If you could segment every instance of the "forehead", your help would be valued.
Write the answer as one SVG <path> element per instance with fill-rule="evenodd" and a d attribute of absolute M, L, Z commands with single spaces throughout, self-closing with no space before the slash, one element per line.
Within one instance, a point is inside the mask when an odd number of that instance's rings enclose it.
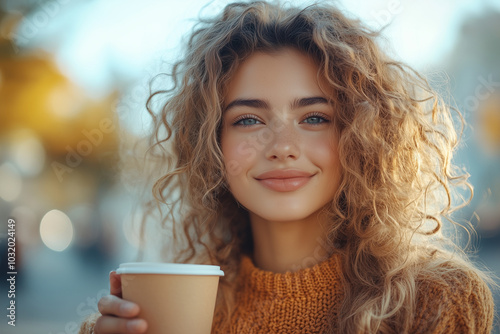
<path fill-rule="evenodd" d="M 236 98 L 267 98 L 271 99 L 275 96 L 297 95 L 322 95 L 322 86 L 326 83 L 318 74 L 318 66 L 311 57 L 304 53 L 295 49 L 287 48 L 272 53 L 258 52 L 253 53 L 240 64 L 228 81 L 225 92 L 225 98 L 226 104 Z"/>

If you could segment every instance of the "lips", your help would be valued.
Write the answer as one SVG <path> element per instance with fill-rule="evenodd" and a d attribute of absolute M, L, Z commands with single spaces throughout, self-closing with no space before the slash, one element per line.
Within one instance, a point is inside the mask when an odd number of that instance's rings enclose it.
<path fill-rule="evenodd" d="M 289 169 L 287 170 L 274 170 L 263 173 L 254 178 L 262 184 L 262 185 L 269 189 L 280 192 L 287 192 L 294 191 L 302 187 L 308 183 L 314 174 L 307 172 L 299 170 L 293 170 Z"/>

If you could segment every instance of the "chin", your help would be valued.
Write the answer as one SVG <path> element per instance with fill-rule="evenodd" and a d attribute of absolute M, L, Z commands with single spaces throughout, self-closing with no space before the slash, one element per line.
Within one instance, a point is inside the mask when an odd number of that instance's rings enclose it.
<path fill-rule="evenodd" d="M 280 222 L 295 221 L 302 220 L 307 218 L 313 214 L 313 212 L 307 212 L 299 211 L 282 207 L 278 207 L 268 212 L 260 212 L 254 213 L 262 219 L 269 221 Z"/>

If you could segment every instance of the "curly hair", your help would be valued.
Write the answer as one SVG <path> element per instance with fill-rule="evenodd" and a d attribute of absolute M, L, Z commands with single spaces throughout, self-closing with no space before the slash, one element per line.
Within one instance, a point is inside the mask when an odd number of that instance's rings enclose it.
<path fill-rule="evenodd" d="M 328 4 L 319 3 L 299 8 L 275 2 L 254 1 L 228 4 L 220 14 L 211 18 L 200 18 L 185 46 L 184 57 L 173 65 L 171 75 L 173 87 L 152 93 L 148 101 L 148 109 L 154 121 L 154 129 L 149 142 L 156 171 L 162 173 L 153 186 L 154 199 L 148 203 L 147 216 L 154 206 L 167 207 L 167 213 L 160 218 L 164 227 L 173 230 L 174 240 L 184 240 L 176 258 L 179 262 L 200 261 L 219 264 L 227 275 L 221 279 L 216 310 L 229 319 L 234 306 L 232 291 L 241 255 L 252 251 L 253 245 L 248 214 L 232 196 L 225 181 L 226 171 L 219 141 L 225 88 L 238 66 L 256 51 L 272 53 L 287 48 L 294 48 L 310 56 L 318 64 L 319 74 L 328 81 L 330 97 L 337 109 L 335 122 L 339 137 L 338 149 L 342 168 L 341 183 L 335 196 L 323 212 L 330 221 L 328 238 L 341 255 L 345 297 L 340 311 L 338 329 L 343 333 L 373 332 L 388 333 L 409 331 L 417 299 L 418 283 L 423 280 L 443 280 L 449 270 L 468 269 L 488 279 L 459 253 L 448 249 L 453 246 L 442 234 L 443 219 L 453 222 L 451 212 L 468 203 L 467 199 L 457 200 L 455 189 L 464 187 L 473 192 L 465 174 L 453 166 L 450 159 L 458 141 L 452 113 L 423 77 L 407 66 L 391 59 L 381 51 L 375 40 L 379 34 L 369 29 L 357 20 L 348 18 L 338 9 Z M 166 96 L 160 112 L 153 112 L 152 101 L 159 96 Z"/>

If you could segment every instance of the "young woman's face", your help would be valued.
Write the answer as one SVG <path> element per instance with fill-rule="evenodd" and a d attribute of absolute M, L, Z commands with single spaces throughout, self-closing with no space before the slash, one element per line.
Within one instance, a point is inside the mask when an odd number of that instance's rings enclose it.
<path fill-rule="evenodd" d="M 250 216 L 255 215 L 267 220 L 276 221 L 287 221 L 305 219 L 320 209 L 331 201 L 339 185 L 340 169 L 337 147 L 337 140 L 333 126 L 334 109 L 328 104 L 326 95 L 321 91 L 317 78 L 317 65 L 306 55 L 292 49 L 286 49 L 275 54 L 255 53 L 240 65 L 228 85 L 225 98 L 221 144 L 228 176 L 227 180 L 231 191 L 236 200 L 249 210 Z"/>

